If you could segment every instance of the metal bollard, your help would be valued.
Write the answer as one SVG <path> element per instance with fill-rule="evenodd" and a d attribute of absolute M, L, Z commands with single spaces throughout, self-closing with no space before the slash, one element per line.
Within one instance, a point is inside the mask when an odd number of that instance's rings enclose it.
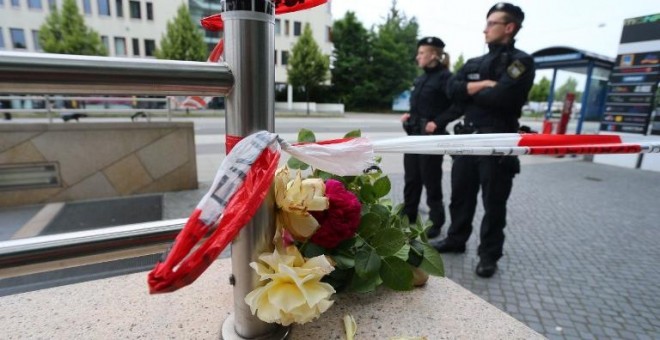
<path fill-rule="evenodd" d="M 235 86 L 226 97 L 226 135 L 243 137 L 260 130 L 274 131 L 274 3 L 270 0 L 222 0 L 221 4 L 224 23 L 225 48 L 224 57 L 234 76 Z M 247 294 L 258 286 L 258 276 L 249 266 L 249 262 L 257 261 L 260 253 L 271 250 L 274 233 L 274 200 L 271 192 L 253 218 L 232 243 L 232 260 L 234 303 L 234 312 L 224 322 L 222 328 L 222 339 L 284 339 L 288 333 L 288 327 L 265 323 L 252 314 L 244 299 Z"/>

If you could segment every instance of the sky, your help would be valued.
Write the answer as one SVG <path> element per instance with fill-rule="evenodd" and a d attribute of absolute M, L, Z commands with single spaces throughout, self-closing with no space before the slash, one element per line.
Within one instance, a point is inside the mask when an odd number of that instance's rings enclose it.
<path fill-rule="evenodd" d="M 531 54 L 536 51 L 550 46 L 565 46 L 578 48 L 613 58 L 617 55 L 617 51 L 624 19 L 660 13 L 660 1 L 656 0 L 529 0 L 510 2 L 521 7 L 525 14 L 522 30 L 517 35 L 516 47 Z M 483 54 L 486 50 L 482 33 L 488 10 L 497 1 L 489 0 L 397 0 L 397 8 L 409 18 L 415 17 L 420 26 L 420 36 L 438 36 L 446 43 L 445 51 L 451 55 L 453 63 L 461 53 L 466 59 Z M 353 11 L 366 28 L 383 23 L 391 5 L 392 0 L 332 0 L 332 12 L 334 20 L 341 19 L 347 11 Z"/>

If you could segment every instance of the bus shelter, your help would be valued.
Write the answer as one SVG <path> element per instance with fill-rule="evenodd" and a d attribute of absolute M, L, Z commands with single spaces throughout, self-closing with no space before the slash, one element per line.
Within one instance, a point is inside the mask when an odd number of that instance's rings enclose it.
<path fill-rule="evenodd" d="M 552 69 L 553 73 L 548 100 L 548 104 L 546 114 L 546 119 L 552 116 L 552 104 L 554 100 L 556 80 L 558 70 L 566 71 L 586 75 L 586 80 L 581 100 L 581 105 L 576 132 L 577 134 L 581 134 L 583 122 L 587 119 L 599 120 L 604 108 L 607 89 L 607 85 L 610 73 L 614 65 L 615 59 L 586 51 L 569 47 L 557 46 L 542 49 L 532 53 L 535 62 L 536 70 L 547 69 Z"/>

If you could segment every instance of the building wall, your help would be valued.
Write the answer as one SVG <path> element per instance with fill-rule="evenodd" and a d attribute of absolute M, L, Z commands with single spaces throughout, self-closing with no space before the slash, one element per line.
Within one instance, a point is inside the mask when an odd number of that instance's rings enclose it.
<path fill-rule="evenodd" d="M 287 79 L 286 64 L 283 63 L 283 54 L 290 54 L 293 47 L 298 39 L 298 32 L 294 30 L 295 26 L 300 25 L 300 35 L 306 23 L 310 25 L 315 39 L 323 54 L 330 56 L 334 47 L 331 41 L 331 29 L 333 22 L 331 11 L 331 2 L 308 10 L 280 15 L 276 16 L 275 41 L 276 56 L 275 79 L 276 83 L 287 83 Z M 287 24 L 290 30 L 287 33 Z"/>
<path fill-rule="evenodd" d="M 276 16 L 275 27 L 275 82 L 279 84 L 283 84 L 287 82 L 287 76 L 286 65 L 283 61 L 283 55 L 290 54 L 292 48 L 297 41 L 299 35 L 301 34 L 305 24 L 309 23 L 313 32 L 314 38 L 324 54 L 330 56 L 334 47 L 331 41 L 331 35 L 330 30 L 332 26 L 333 22 L 331 11 L 331 1 L 325 4 L 308 10 L 290 13 Z M 220 12 L 220 4 L 218 0 L 189 0 L 189 8 L 194 21 L 198 23 L 201 18 Z M 220 38 L 221 34 L 214 32 L 205 32 L 205 41 L 211 49 L 215 46 Z M 300 31 L 296 30 L 297 25 Z"/>
<path fill-rule="evenodd" d="M 168 6 L 162 4 L 163 0 L 76 0 L 80 11 L 83 15 L 86 24 L 108 40 L 108 51 L 110 56 L 142 57 L 150 57 L 145 55 L 145 40 L 152 40 L 158 48 L 162 34 L 166 31 L 167 21 L 174 18 L 179 5 L 186 2 L 186 0 L 167 0 Z M 0 8 L 0 50 L 8 50 L 34 52 L 40 52 L 36 37 L 32 32 L 37 32 L 51 11 L 50 4 L 55 4 L 61 9 L 63 0 L 18 0 L 18 6 L 14 6 L 11 0 L 1 0 Z M 21 48 L 14 46 L 11 34 L 11 28 L 24 31 L 26 46 Z M 126 55 L 121 55 L 115 43 L 115 38 L 124 38 Z M 140 6 L 140 18 L 131 18 L 131 2 Z M 106 2 L 109 7 L 109 15 L 101 14 L 99 5 Z M 147 19 L 147 4 L 151 4 L 154 19 Z M 123 17 L 118 17 L 117 5 L 119 1 L 123 6 Z M 133 47 L 133 39 L 138 39 L 139 50 L 135 51 Z M 29 8 L 30 3 L 41 3 L 41 8 Z M 90 13 L 85 13 L 84 3 L 89 3 Z"/>
<path fill-rule="evenodd" d="M 108 51 L 110 56 L 141 57 L 150 57 L 145 55 L 145 40 L 153 40 L 157 48 L 161 38 L 166 31 L 167 21 L 173 19 L 180 4 L 185 3 L 189 6 L 193 21 L 198 22 L 203 17 L 220 12 L 220 0 L 76 0 L 79 8 L 85 19 L 86 24 L 108 40 Z M 333 49 L 330 30 L 332 26 L 331 4 L 330 0 L 327 4 L 308 10 L 276 16 L 275 39 L 275 79 L 276 83 L 282 84 L 287 83 L 286 60 L 303 29 L 305 24 L 310 23 L 315 38 L 323 53 L 329 56 Z M 18 0 L 19 6 L 12 6 L 12 0 L 0 0 L 0 50 L 10 50 L 34 52 L 40 51 L 33 33 L 37 31 L 50 13 L 49 4 L 54 2 L 60 9 L 63 0 Z M 26 44 L 25 48 L 15 48 L 9 29 L 23 30 Z M 216 32 L 205 32 L 205 41 L 211 50 L 222 34 Z M 130 17 L 130 3 L 139 3 L 141 19 L 135 19 Z M 99 10 L 99 4 L 103 1 L 107 1 L 111 15 L 102 15 Z M 124 39 L 126 55 L 122 55 L 115 42 L 115 38 Z M 147 3 L 153 6 L 153 20 L 147 19 Z M 123 3 L 123 16 L 118 18 L 117 1 Z M 28 8 L 30 2 L 41 3 L 41 9 Z M 89 2 L 91 14 L 85 13 L 83 2 Z M 138 39 L 139 51 L 134 51 L 132 39 Z"/>

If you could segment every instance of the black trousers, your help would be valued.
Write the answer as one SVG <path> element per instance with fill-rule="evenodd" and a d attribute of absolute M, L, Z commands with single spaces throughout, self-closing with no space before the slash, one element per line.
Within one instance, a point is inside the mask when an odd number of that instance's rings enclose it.
<path fill-rule="evenodd" d="M 408 217 L 411 222 L 415 223 L 418 213 L 418 208 L 420 203 L 422 188 L 425 187 L 427 195 L 427 204 L 429 208 L 429 218 L 432 222 L 434 228 L 441 228 L 445 221 L 445 215 L 442 190 L 442 171 L 443 155 L 432 155 L 404 154 L 404 206 L 403 213 Z"/>
<path fill-rule="evenodd" d="M 518 158 L 514 156 L 456 156 L 453 161 L 452 172 L 452 190 L 450 207 L 451 223 L 448 232 L 447 243 L 458 245 L 464 245 L 470 237 L 473 228 L 472 224 L 477 202 L 477 197 L 480 187 L 482 191 L 482 199 L 485 212 L 481 225 L 480 240 L 478 252 L 481 259 L 496 261 L 501 257 L 505 236 L 503 231 L 506 225 L 506 204 L 511 192 L 514 176 L 521 170 Z"/>

